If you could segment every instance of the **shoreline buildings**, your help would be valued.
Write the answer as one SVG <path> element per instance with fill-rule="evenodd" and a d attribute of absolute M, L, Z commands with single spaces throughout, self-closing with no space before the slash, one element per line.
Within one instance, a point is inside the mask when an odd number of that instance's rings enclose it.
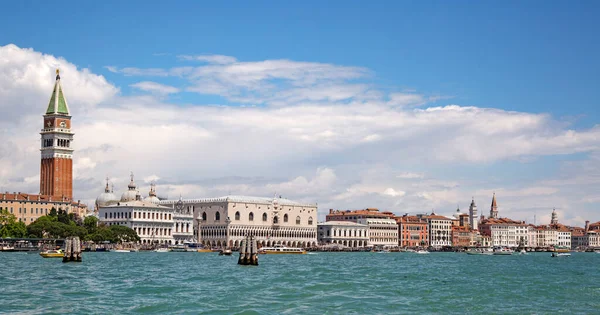
<path fill-rule="evenodd" d="M 134 230 L 139 235 L 141 244 L 181 244 L 186 241 L 194 242 L 193 223 L 193 218 L 190 211 L 179 205 L 170 208 L 165 206 L 159 205 L 160 201 L 156 196 L 155 186 L 152 183 L 148 197 L 142 200 L 134 180 L 133 174 L 131 174 L 131 180 L 128 186 L 128 190 L 122 194 L 121 198 L 117 198 L 109 188 L 108 178 L 106 185 L 105 190 L 96 200 L 96 205 L 100 222 L 110 226 L 113 225 L 119 225 L 126 226 Z"/>
<path fill-rule="evenodd" d="M 7 209 L 16 216 L 18 220 L 28 225 L 41 216 L 48 214 L 53 207 L 57 210 L 63 210 L 81 217 L 87 213 L 87 206 L 78 201 L 73 201 L 73 149 L 72 145 L 74 134 L 71 128 L 71 116 L 65 95 L 62 88 L 60 74 L 57 68 L 54 87 L 45 113 L 43 117 L 43 125 L 40 133 L 41 137 L 40 186 L 39 194 L 29 194 L 18 192 L 11 194 L 5 192 L 0 200 L 0 208 Z"/>
<path fill-rule="evenodd" d="M 170 207 L 178 205 L 187 209 L 193 214 L 194 226 L 197 242 L 207 246 L 227 247 L 238 248 L 246 235 L 254 235 L 261 246 L 272 246 L 277 244 L 294 247 L 313 247 L 317 245 L 317 205 L 298 202 L 283 198 L 273 198 L 242 196 L 225 196 L 218 198 L 167 200 L 160 201 L 160 205 Z"/>

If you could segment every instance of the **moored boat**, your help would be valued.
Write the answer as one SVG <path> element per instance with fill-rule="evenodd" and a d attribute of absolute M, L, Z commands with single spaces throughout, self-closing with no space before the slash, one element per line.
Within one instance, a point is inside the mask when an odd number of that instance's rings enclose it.
<path fill-rule="evenodd" d="M 493 255 L 512 255 L 513 253 L 514 252 L 510 249 L 506 248 L 497 248 L 493 250 Z"/>
<path fill-rule="evenodd" d="M 123 253 L 127 253 L 131 252 L 131 250 L 125 249 L 117 249 L 113 250 L 110 251 L 114 252 Z"/>
<path fill-rule="evenodd" d="M 169 249 L 167 248 L 157 248 L 159 249 L 155 249 L 154 252 L 159 252 L 163 253 L 165 252 L 169 252 Z"/>
<path fill-rule="evenodd" d="M 273 247 L 264 247 L 259 250 L 260 255 L 261 254 L 305 254 L 307 253 L 305 249 L 301 248 L 296 248 L 288 247 L 280 245 L 276 245 Z"/>
<path fill-rule="evenodd" d="M 64 253 L 62 249 L 59 249 L 55 250 L 48 250 L 38 253 L 44 258 L 62 258 L 64 255 Z"/>

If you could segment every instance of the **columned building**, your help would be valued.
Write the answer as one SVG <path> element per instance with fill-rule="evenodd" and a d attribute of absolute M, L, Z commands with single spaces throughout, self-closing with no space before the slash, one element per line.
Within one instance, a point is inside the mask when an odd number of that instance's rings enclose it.
<path fill-rule="evenodd" d="M 369 241 L 369 230 L 367 225 L 346 221 L 329 221 L 318 224 L 318 241 L 320 245 L 336 244 L 354 248 L 367 246 Z"/>
<path fill-rule="evenodd" d="M 185 242 L 197 242 L 197 227 L 195 230 L 194 227 L 193 206 L 184 204 L 181 198 L 177 202 L 170 205 L 173 212 L 173 220 L 174 224 L 173 229 L 173 237 L 175 241 L 175 244 L 182 244 Z M 150 198 L 155 198 L 156 202 L 152 202 L 157 204 L 160 203 L 153 190 L 150 191 Z M 168 207 L 169 205 L 164 205 Z"/>
<path fill-rule="evenodd" d="M 296 247 L 312 247 L 317 245 L 317 204 L 302 203 L 282 198 L 271 198 L 240 196 L 226 196 L 218 198 L 164 200 L 159 203 L 164 206 L 170 207 L 179 202 L 193 213 L 194 223 L 198 227 L 193 230 L 198 231 L 197 241 L 208 246 L 238 248 L 246 235 L 254 235 L 257 239 L 260 246 L 271 246 L 277 244 Z"/>
<path fill-rule="evenodd" d="M 115 200 L 115 195 L 108 191 L 108 181 L 104 193 L 99 196 L 96 200 L 98 207 L 98 215 L 100 222 L 109 226 L 114 225 L 119 225 L 126 226 L 134 230 L 139 235 L 141 244 L 173 244 L 175 241 L 173 230 L 174 226 L 174 213 L 173 209 L 156 204 L 152 198 L 153 188 L 149 197 L 143 200 L 137 191 L 132 173 L 128 189 L 119 200 Z"/>
<path fill-rule="evenodd" d="M 368 226 L 369 245 L 378 246 L 398 246 L 398 225 L 394 219 L 388 218 L 381 218 L 377 219 L 369 218 L 359 219 L 357 223 L 362 224 Z"/>
<path fill-rule="evenodd" d="M 40 184 L 40 194 L 43 195 L 53 196 L 57 198 L 65 197 L 69 199 L 73 197 L 72 177 L 73 165 L 73 152 L 72 143 L 74 134 L 71 129 L 71 118 L 68 105 L 62 89 L 59 72 L 57 69 L 54 88 L 45 114 L 43 120 L 43 127 L 41 131 L 41 161 Z"/>

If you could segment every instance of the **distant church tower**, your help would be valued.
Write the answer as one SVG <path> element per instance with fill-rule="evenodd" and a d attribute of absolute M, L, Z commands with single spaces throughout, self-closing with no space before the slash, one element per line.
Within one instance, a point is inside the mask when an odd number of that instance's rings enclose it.
<path fill-rule="evenodd" d="M 477 211 L 477 207 L 474 201 L 474 198 L 473 198 L 469 208 L 469 218 L 470 222 L 469 222 L 472 229 L 473 230 L 478 230 L 478 222 Z"/>
<path fill-rule="evenodd" d="M 554 208 L 551 216 L 551 225 L 555 225 L 558 224 L 558 217 L 556 212 Z"/>
<path fill-rule="evenodd" d="M 493 197 L 490 212 L 490 218 L 498 218 L 497 202 L 496 199 L 495 194 L 494 192 Z"/>
<path fill-rule="evenodd" d="M 71 118 L 68 106 L 60 81 L 59 69 L 56 69 L 56 80 L 52 94 L 46 112 L 43 116 L 43 128 L 40 133 L 41 135 L 41 161 L 40 184 L 40 194 L 52 196 L 60 198 L 65 197 L 72 200 L 73 192 L 72 183 L 73 179 L 72 174 L 72 168 L 73 164 L 72 160 L 73 154 L 72 143 L 74 134 L 71 130 Z"/>

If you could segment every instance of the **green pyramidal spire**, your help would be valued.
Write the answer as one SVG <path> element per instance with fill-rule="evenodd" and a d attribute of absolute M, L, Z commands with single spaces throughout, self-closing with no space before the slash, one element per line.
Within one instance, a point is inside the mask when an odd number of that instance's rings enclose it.
<path fill-rule="evenodd" d="M 55 84 L 49 103 L 46 114 L 55 114 L 70 115 L 66 99 L 64 96 L 61 84 L 60 83 L 60 78 L 59 71 L 57 68 L 56 73 L 56 80 Z"/>

